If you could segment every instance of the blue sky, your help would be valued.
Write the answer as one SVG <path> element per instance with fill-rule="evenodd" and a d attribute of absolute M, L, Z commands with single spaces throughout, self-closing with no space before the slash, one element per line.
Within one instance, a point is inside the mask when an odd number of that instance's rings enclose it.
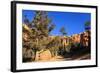
<path fill-rule="evenodd" d="M 62 28 L 60 27 L 65 27 L 66 31 L 68 36 L 72 36 L 71 35 L 80 33 L 85 31 L 84 26 L 85 22 L 87 21 L 91 21 L 91 14 L 89 13 L 84 13 L 80 12 L 82 13 L 70 12 L 56 12 L 50 11 L 48 12 L 48 16 L 51 20 L 52 18 L 52 23 L 56 25 L 54 26 L 56 26 L 54 30 L 51 30 L 53 31 L 49 34 L 52 35 L 61 35 L 60 31 L 58 31 Z M 27 16 L 27 20 L 28 18 L 30 22 L 31 22 L 35 15 L 35 11 L 31 10 L 23 10 L 22 13 L 22 23 L 24 19 L 25 14 Z"/>

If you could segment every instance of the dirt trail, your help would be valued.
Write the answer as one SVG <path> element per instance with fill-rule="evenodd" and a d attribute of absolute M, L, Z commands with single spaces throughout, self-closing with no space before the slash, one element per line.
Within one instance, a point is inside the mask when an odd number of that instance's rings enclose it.
<path fill-rule="evenodd" d="M 52 57 L 50 51 L 48 50 L 46 50 L 42 52 L 38 52 L 36 53 L 36 57 L 35 61 L 37 62 L 41 62 L 54 61 L 62 61 L 75 60 L 79 60 L 90 59 L 90 54 L 89 53 L 81 55 L 75 55 L 69 58 L 65 58 L 62 56 L 58 56 L 60 55 Z"/>

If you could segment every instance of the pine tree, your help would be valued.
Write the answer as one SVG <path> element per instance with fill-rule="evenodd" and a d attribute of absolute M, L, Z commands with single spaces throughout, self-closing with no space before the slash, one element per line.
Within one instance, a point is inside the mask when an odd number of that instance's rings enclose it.
<path fill-rule="evenodd" d="M 65 34 L 66 36 L 67 34 L 67 33 L 64 27 L 63 26 L 60 30 L 60 31 L 64 37 Z"/>
<path fill-rule="evenodd" d="M 32 28 L 31 26 L 32 30 L 31 36 L 30 47 L 31 45 L 34 50 L 35 48 L 35 52 L 40 50 L 47 49 L 47 43 L 48 45 L 50 41 L 48 40 L 47 40 L 50 33 L 53 29 L 54 29 L 55 25 L 51 23 L 51 20 L 48 16 L 46 11 L 36 11 L 35 17 L 33 19 L 31 23 Z"/>
<path fill-rule="evenodd" d="M 86 21 L 85 24 L 85 30 L 87 31 L 91 29 L 91 25 L 90 21 Z"/>
<path fill-rule="evenodd" d="M 35 36 L 41 36 L 41 35 L 46 37 L 46 35 L 47 37 L 52 30 L 53 30 L 55 25 L 53 24 L 51 24 L 51 20 L 52 19 L 48 18 L 47 12 L 45 11 L 36 11 L 35 17 L 34 18 L 32 22 L 33 26 L 33 30 L 34 28 L 36 33 L 37 31 L 37 35 Z"/>

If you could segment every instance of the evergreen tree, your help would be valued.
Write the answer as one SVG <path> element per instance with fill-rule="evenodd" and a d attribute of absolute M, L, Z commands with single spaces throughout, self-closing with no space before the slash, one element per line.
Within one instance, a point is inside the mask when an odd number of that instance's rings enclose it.
<path fill-rule="evenodd" d="M 34 51 L 35 49 L 35 52 L 40 50 L 47 49 L 47 47 L 46 49 L 47 44 L 51 41 L 47 40 L 50 32 L 54 29 L 55 25 L 53 24 L 51 24 L 51 20 L 52 19 L 48 18 L 47 12 L 45 11 L 36 11 L 35 17 L 33 19 L 31 23 L 32 32 L 30 36 L 31 36 L 31 40 L 30 43 L 31 49 L 32 47 Z"/>
<path fill-rule="evenodd" d="M 67 33 L 64 27 L 63 26 L 60 30 L 60 31 L 62 34 L 63 35 L 67 35 Z"/>
<path fill-rule="evenodd" d="M 91 29 L 91 25 L 90 21 L 86 21 L 85 24 L 85 30 L 87 31 Z"/>
<path fill-rule="evenodd" d="M 36 11 L 35 17 L 34 18 L 32 22 L 32 23 L 34 27 L 33 26 L 33 30 L 34 28 L 37 33 L 36 37 L 37 36 L 41 36 L 41 35 L 46 37 L 47 36 L 48 36 L 50 32 L 54 29 L 54 24 L 51 24 L 51 20 L 49 19 L 46 11 Z"/>

